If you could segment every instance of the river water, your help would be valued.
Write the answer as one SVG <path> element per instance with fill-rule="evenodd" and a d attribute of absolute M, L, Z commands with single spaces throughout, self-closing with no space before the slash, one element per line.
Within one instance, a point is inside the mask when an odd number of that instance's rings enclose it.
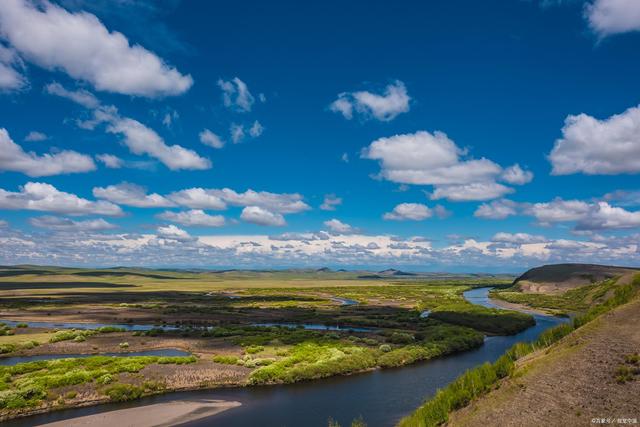
<path fill-rule="evenodd" d="M 330 417 L 337 421 L 343 426 L 349 426 L 353 419 L 362 416 L 368 427 L 387 427 L 395 425 L 402 417 L 410 413 L 440 388 L 445 386 L 466 370 L 488 361 L 494 361 L 516 342 L 535 340 L 541 332 L 567 320 L 562 318 L 535 314 L 536 325 L 516 335 L 487 337 L 483 346 L 477 349 L 400 368 L 380 370 L 346 377 L 334 377 L 326 379 L 288 385 L 235 388 L 176 393 L 150 397 L 133 402 L 109 404 L 85 408 L 66 410 L 3 423 L 7 426 L 33 426 L 106 411 L 182 399 L 217 399 L 239 401 L 242 405 L 213 416 L 183 424 L 182 427 L 245 427 L 249 426 L 272 427 L 326 427 Z M 464 296 L 469 302 L 489 307 L 494 307 L 488 296 L 489 288 L 478 288 L 465 292 Z"/>

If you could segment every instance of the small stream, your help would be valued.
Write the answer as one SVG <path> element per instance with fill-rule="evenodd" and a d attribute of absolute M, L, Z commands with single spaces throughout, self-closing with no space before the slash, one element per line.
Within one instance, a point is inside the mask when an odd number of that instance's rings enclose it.
<path fill-rule="evenodd" d="M 154 329 L 162 329 L 167 331 L 180 329 L 176 326 L 162 325 L 138 324 L 125 323 L 123 324 L 97 323 L 73 322 L 52 322 L 42 321 L 14 320 L 0 319 L 0 322 L 10 327 L 15 327 L 19 324 L 25 324 L 29 327 L 37 328 L 58 329 L 72 329 L 93 330 L 105 327 L 111 327 L 120 328 L 126 331 L 148 331 Z"/>
<path fill-rule="evenodd" d="M 145 398 L 134 402 L 109 404 L 92 407 L 66 410 L 5 422 L 5 426 L 31 426 L 124 408 L 184 399 L 216 399 L 240 401 L 242 406 L 208 417 L 181 425 L 185 427 L 206 427 L 210 426 L 239 427 L 255 426 L 266 427 L 326 427 L 330 417 L 347 427 L 353 419 L 362 416 L 369 427 L 387 427 L 395 425 L 400 419 L 413 411 L 427 398 L 433 396 L 438 389 L 444 387 L 465 371 L 485 362 L 493 362 L 515 343 L 534 340 L 545 330 L 566 321 L 568 319 L 536 314 L 536 325 L 518 334 L 511 336 L 492 336 L 487 338 L 483 346 L 473 350 L 399 368 L 382 370 L 346 377 L 339 376 L 325 379 L 288 385 L 235 388 L 175 393 Z M 488 293 L 491 287 L 474 289 L 464 293 L 464 297 L 472 303 L 495 308 L 489 298 Z"/>

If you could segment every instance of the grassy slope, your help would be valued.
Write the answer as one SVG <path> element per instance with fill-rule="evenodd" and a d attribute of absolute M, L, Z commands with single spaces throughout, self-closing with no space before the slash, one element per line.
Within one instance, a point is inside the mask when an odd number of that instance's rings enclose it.
<path fill-rule="evenodd" d="M 606 392 L 602 394 L 603 384 L 616 383 L 616 376 L 620 377 L 620 362 L 629 357 L 639 364 L 636 356 L 640 343 L 640 332 L 637 327 L 640 316 L 638 291 L 640 287 L 640 275 L 631 276 L 626 275 L 616 281 L 606 281 L 601 284 L 602 288 L 589 289 L 584 295 L 592 295 L 594 291 L 601 297 L 588 299 L 588 309 L 575 319 L 572 324 L 560 326 L 546 331 L 533 345 L 517 344 L 494 364 L 486 364 L 465 373 L 402 421 L 400 426 L 436 426 L 449 419 L 452 411 L 458 409 L 450 425 L 492 425 L 499 419 L 501 425 L 547 425 L 550 418 L 545 418 L 557 402 L 568 396 L 571 402 L 574 395 L 567 391 L 579 390 L 577 402 L 561 409 L 557 415 L 558 425 L 571 425 L 575 424 L 569 413 L 574 409 L 576 415 L 582 415 L 585 409 L 598 411 L 593 401 L 604 394 L 608 408 L 614 407 Z M 519 382 L 519 378 L 528 373 L 531 366 L 525 362 L 542 356 L 550 358 L 538 366 L 553 366 L 557 368 L 543 380 L 532 381 L 533 385 L 543 389 L 536 395 L 528 396 L 518 405 L 513 401 L 515 392 L 527 390 L 527 386 Z M 579 351 L 582 338 L 590 330 L 610 318 L 617 316 L 617 323 L 592 339 L 593 345 L 585 347 L 591 351 Z M 577 354 L 576 359 L 555 365 L 550 359 L 560 346 L 565 346 L 568 353 Z M 478 398 L 485 411 L 483 417 L 467 419 L 459 414 L 476 413 L 467 406 Z M 604 379 L 594 380 L 592 369 L 594 365 L 602 362 L 610 364 Z M 622 409 L 637 407 L 639 398 L 628 398 L 626 391 L 619 394 Z M 634 380 L 640 372 L 640 366 L 626 366 L 626 376 Z M 528 408 L 540 417 L 535 422 L 523 416 Z M 574 373 L 583 383 L 564 383 Z M 512 385 L 510 392 L 504 384 Z M 585 386 L 586 392 L 577 388 Z M 616 349 L 617 353 L 612 354 L 611 349 Z M 498 390 L 485 395 L 494 388 Z M 556 387 L 545 387 L 553 383 Z M 592 412 L 592 417 L 600 416 Z M 619 416 L 629 416 L 627 412 Z"/>
<path fill-rule="evenodd" d="M 519 363 L 512 377 L 503 381 L 498 388 L 465 408 L 453 413 L 448 424 L 452 426 L 466 426 L 491 425 L 497 418 L 503 426 L 530 426 L 549 425 L 551 419 L 561 425 L 589 425 L 593 417 L 618 417 L 637 418 L 640 414 L 640 381 L 637 377 L 623 384 L 617 382 L 617 370 L 624 365 L 624 357 L 640 350 L 640 299 L 636 299 L 630 303 L 620 307 L 577 330 L 547 350 L 538 351 L 526 357 Z"/>

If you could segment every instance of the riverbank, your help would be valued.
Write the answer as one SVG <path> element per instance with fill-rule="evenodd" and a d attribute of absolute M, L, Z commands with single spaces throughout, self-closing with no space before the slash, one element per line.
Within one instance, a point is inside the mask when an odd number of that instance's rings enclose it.
<path fill-rule="evenodd" d="M 41 427 L 83 427 L 87 426 L 96 427 L 167 427 L 189 422 L 212 416 L 227 410 L 238 407 L 242 403 L 234 401 L 208 400 L 203 399 L 199 400 L 179 400 L 124 409 L 115 410 L 104 413 L 84 416 L 73 419 L 42 424 Z"/>
<path fill-rule="evenodd" d="M 640 381 L 633 374 L 623 377 L 620 372 L 637 370 L 637 363 L 633 357 L 640 350 L 640 298 L 635 300 L 608 313 L 570 334 L 549 349 L 537 351 L 520 360 L 513 375 L 500 383 L 499 387 L 467 407 L 452 413 L 448 425 L 461 427 L 483 425 L 490 425 L 499 419 L 502 426 L 532 426 L 549 425 L 552 420 L 562 420 L 562 426 L 589 425 L 593 419 L 640 419 Z"/>

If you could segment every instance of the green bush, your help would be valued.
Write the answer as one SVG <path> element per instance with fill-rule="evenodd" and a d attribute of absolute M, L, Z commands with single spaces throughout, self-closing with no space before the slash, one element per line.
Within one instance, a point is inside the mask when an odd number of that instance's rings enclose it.
<path fill-rule="evenodd" d="M 215 355 L 212 360 L 217 363 L 230 365 L 234 365 L 238 364 L 239 359 L 235 356 L 231 355 Z"/>
<path fill-rule="evenodd" d="M 143 389 L 134 385 L 128 384 L 119 383 L 111 386 L 105 389 L 104 393 L 113 401 L 119 402 L 132 400 L 137 399 L 141 397 L 143 393 Z"/>

